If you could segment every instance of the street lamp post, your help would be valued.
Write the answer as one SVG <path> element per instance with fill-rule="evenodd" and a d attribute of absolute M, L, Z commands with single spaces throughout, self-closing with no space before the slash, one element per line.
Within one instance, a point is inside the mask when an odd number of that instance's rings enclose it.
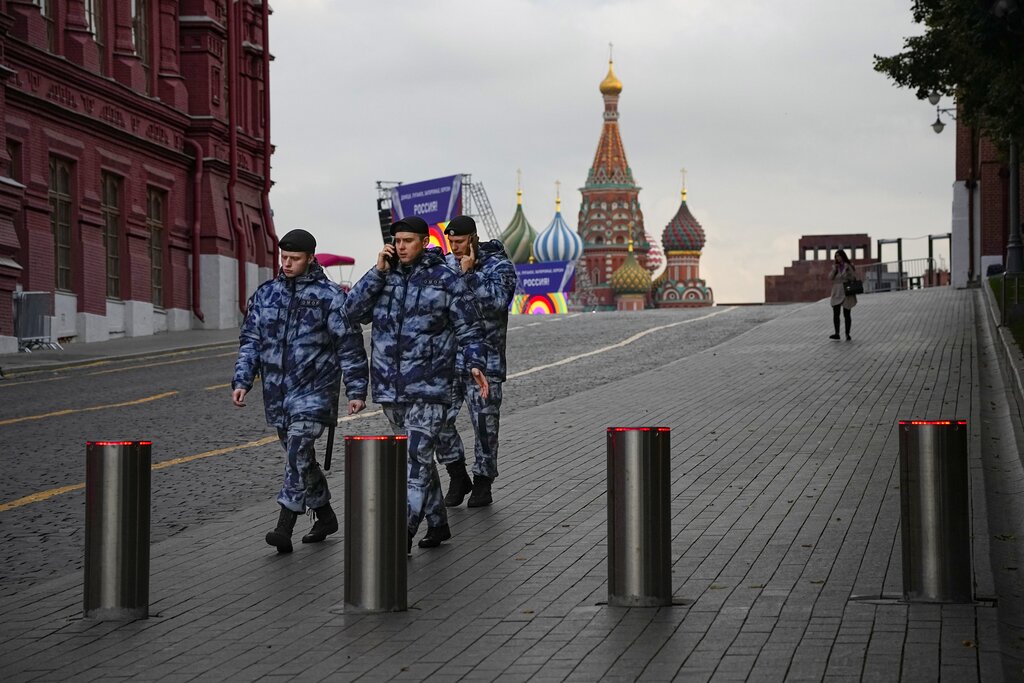
<path fill-rule="evenodd" d="M 1019 148 L 1017 140 L 1010 140 L 1009 149 L 1009 188 L 1008 207 L 1009 225 L 1005 269 L 1005 273 L 1018 274 L 1024 271 L 1024 243 L 1021 236 L 1019 188 L 1020 190 L 1020 171 Z M 929 102 L 936 107 L 936 121 L 931 125 L 936 134 L 941 133 L 945 126 L 940 117 L 944 115 L 955 121 L 954 108 L 939 108 L 940 95 L 932 92 L 928 97 Z"/>

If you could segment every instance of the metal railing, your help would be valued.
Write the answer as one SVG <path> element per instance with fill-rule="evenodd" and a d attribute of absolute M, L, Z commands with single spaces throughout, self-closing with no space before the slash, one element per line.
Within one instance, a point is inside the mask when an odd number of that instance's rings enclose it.
<path fill-rule="evenodd" d="M 53 295 L 48 292 L 14 292 L 14 322 L 19 351 L 28 352 L 35 348 L 46 348 L 58 350 L 62 350 L 62 346 L 52 337 L 52 309 Z"/>
<path fill-rule="evenodd" d="M 1000 303 L 1000 325 L 1005 326 L 1013 320 L 1019 319 L 1021 306 L 1020 287 L 1021 279 L 1024 278 L 1024 273 L 1008 273 L 1004 272 L 996 276 L 1001 280 Z M 1012 296 L 1010 295 L 1011 283 L 1012 281 Z"/>
<path fill-rule="evenodd" d="M 927 258 L 913 259 L 872 264 L 858 268 L 858 275 L 862 280 L 865 293 L 906 290 L 949 285 L 949 271 L 936 269 L 935 259 Z"/>

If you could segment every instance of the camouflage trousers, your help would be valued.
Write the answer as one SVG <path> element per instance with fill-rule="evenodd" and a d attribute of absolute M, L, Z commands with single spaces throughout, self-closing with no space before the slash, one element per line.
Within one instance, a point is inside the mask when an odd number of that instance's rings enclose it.
<path fill-rule="evenodd" d="M 325 425 L 313 421 L 297 420 L 289 425 L 287 430 L 278 428 L 278 436 L 287 455 L 284 482 L 276 501 L 288 509 L 301 514 L 308 508 L 318 508 L 327 504 L 331 497 L 324 474 L 316 460 L 314 449 L 315 441 L 324 431 Z"/>
<path fill-rule="evenodd" d="M 440 481 L 434 459 L 438 435 L 444 423 L 447 410 L 445 405 L 417 401 L 410 403 L 397 403 L 383 404 L 382 408 L 396 435 L 407 434 L 408 474 L 408 499 L 407 518 L 409 534 L 414 534 L 425 516 L 428 527 L 437 527 L 447 524 L 447 515 Z"/>
<path fill-rule="evenodd" d="M 502 400 L 502 383 L 497 381 L 489 381 L 489 396 L 487 400 L 482 399 L 479 388 L 474 380 L 468 378 L 467 382 L 453 382 L 452 399 L 447 418 L 439 436 L 438 451 L 438 461 L 443 465 L 465 463 L 466 459 L 463 441 L 456 427 L 456 420 L 463 404 L 466 403 L 474 431 L 475 441 L 474 451 L 475 458 L 472 470 L 474 475 L 495 479 L 498 473 L 497 464 L 498 443 L 500 408 Z"/>

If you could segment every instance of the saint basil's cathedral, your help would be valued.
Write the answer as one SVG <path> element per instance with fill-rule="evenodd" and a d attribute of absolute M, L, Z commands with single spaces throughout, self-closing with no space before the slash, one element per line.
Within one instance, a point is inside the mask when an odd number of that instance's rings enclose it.
<path fill-rule="evenodd" d="M 604 105 L 602 130 L 595 155 L 584 185 L 580 190 L 582 197 L 578 218 L 578 230 L 574 232 L 565 222 L 557 199 L 555 217 L 545 230 L 537 234 L 527 220 L 522 210 L 522 194 L 519 190 L 516 212 L 501 238 L 514 263 L 554 261 L 576 261 L 575 289 L 568 296 L 570 307 L 577 310 L 642 310 L 646 308 L 700 307 L 713 305 L 713 291 L 700 276 L 699 261 L 705 242 L 704 230 L 688 208 L 684 184 L 679 208 L 662 232 L 662 248 L 646 233 L 638 196 L 640 191 L 627 160 L 618 125 L 618 102 L 623 87 L 609 62 L 608 74 L 599 86 Z"/>

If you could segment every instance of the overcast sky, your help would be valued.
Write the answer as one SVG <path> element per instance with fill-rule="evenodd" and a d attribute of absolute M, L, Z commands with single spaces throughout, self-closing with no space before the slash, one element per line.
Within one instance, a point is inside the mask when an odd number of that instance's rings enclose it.
<path fill-rule="evenodd" d="M 601 132 L 603 103 L 597 86 L 607 73 L 608 42 L 614 43 L 615 72 L 624 85 L 619 104 L 621 136 L 637 183 L 647 231 L 659 237 L 679 206 L 680 168 L 687 168 L 688 204 L 708 234 L 700 269 L 719 303 L 764 301 L 764 274 L 778 274 L 797 257 L 797 240 L 802 234 L 867 233 L 873 238 L 913 238 L 950 231 L 954 152 L 953 126 L 938 136 L 930 128 L 935 111 L 872 70 L 872 55 L 900 52 L 904 37 L 921 31 L 911 22 L 909 1 L 822 2 L 818 0 L 536 0 L 441 0 L 435 1 L 277 0 L 271 21 L 273 176 L 272 202 L 278 234 L 302 226 L 316 234 L 322 250 L 356 257 L 355 278 L 370 267 L 381 244 L 375 209 L 375 180 L 415 181 L 465 172 L 484 184 L 502 229 L 515 211 L 516 170 L 521 168 L 525 213 L 537 232 L 546 228 L 555 213 L 555 180 L 562 181 L 563 217 L 576 229 L 580 195 Z M 905 242 L 904 258 L 926 255 L 926 239 Z"/>

